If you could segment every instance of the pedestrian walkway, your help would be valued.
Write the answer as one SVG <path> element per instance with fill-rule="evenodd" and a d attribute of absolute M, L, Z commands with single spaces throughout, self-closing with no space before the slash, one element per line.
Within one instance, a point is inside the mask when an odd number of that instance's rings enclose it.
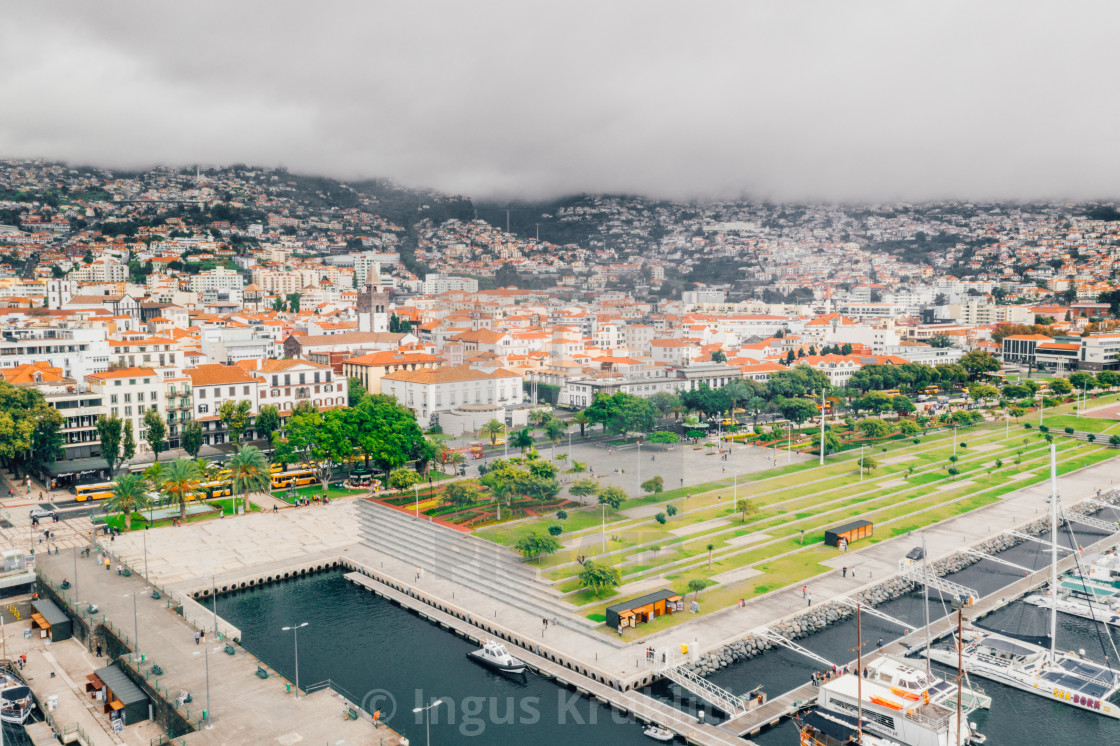
<path fill-rule="evenodd" d="M 153 599 L 147 582 L 138 575 L 126 576 L 99 569 L 95 559 L 77 560 L 78 573 L 75 577 L 73 556 L 46 557 L 40 564 L 40 573 L 54 584 L 69 578 L 72 588 L 60 592 L 72 608 L 85 609 L 91 602 L 98 607 L 97 624 L 109 624 L 129 645 L 145 655 L 145 660 L 130 659 L 152 684 L 165 692 L 189 691 L 193 701 L 178 710 L 189 723 L 200 724 L 204 708 L 209 710 L 212 729 L 204 728 L 190 737 L 191 743 L 214 744 L 312 741 L 339 744 L 375 743 L 387 730 L 376 731 L 369 717 L 349 721 L 343 718 L 344 699 L 329 689 L 298 698 L 287 690 L 287 681 L 271 671 L 266 679 L 258 676 L 258 661 L 238 646 L 233 656 L 226 653 L 226 642 L 210 638 L 197 642 L 194 628 L 168 608 L 168 599 Z M 162 673 L 153 674 L 153 666 L 158 666 Z M 396 738 L 383 741 L 387 744 L 396 743 Z"/>

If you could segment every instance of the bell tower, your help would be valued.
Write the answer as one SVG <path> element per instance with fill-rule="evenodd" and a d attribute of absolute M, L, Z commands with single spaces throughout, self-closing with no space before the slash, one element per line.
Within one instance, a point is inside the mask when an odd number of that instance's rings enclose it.
<path fill-rule="evenodd" d="M 377 264 L 372 264 L 368 273 L 366 285 L 358 292 L 357 308 L 359 331 L 364 332 L 387 332 L 389 327 L 389 293 L 381 286 L 379 268 Z"/>

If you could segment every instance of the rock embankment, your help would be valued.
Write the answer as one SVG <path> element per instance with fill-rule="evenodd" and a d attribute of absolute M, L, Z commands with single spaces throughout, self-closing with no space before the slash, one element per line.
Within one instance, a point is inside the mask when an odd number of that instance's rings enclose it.
<path fill-rule="evenodd" d="M 819 631 L 830 625 L 854 615 L 855 610 L 846 604 L 835 602 L 827 602 L 773 625 L 771 630 L 791 640 L 802 638 Z M 752 634 L 742 639 L 704 654 L 691 667 L 697 674 L 706 675 L 739 661 L 756 657 L 775 645 L 764 638 Z M 876 606 L 915 590 L 919 585 L 896 576 L 851 595 L 852 600 L 871 606 Z M 936 575 L 942 576 L 958 572 L 981 560 L 975 555 L 956 553 L 929 565 Z M 1004 551 L 1023 542 L 1015 537 L 1002 535 L 974 545 L 971 549 L 980 553 L 993 554 Z M 1038 535 L 1049 531 L 1049 518 L 1043 518 L 1027 524 L 1019 533 Z M 1090 515 L 1098 511 L 1099 507 L 1087 501 L 1065 511 L 1069 515 Z M 1098 498 L 1102 502 L 1120 505 L 1120 490 L 1112 490 Z"/>

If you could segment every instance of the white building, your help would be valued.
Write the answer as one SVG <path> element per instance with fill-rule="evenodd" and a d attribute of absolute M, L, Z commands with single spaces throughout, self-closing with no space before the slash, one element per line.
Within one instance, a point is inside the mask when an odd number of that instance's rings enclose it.
<path fill-rule="evenodd" d="M 238 366 L 215 364 L 205 364 L 184 371 L 191 383 L 194 417 L 202 425 L 204 443 L 211 445 L 226 442 L 228 437 L 225 427 L 217 417 L 223 401 L 250 401 L 250 412 L 256 414 L 259 410 L 259 395 L 260 381 L 251 373 Z"/>
<path fill-rule="evenodd" d="M 380 377 L 381 393 L 392 396 L 401 404 L 413 410 L 421 427 L 426 428 L 438 420 L 445 428 L 444 415 L 456 414 L 456 418 L 464 418 L 473 422 L 476 418 L 472 408 L 489 413 L 515 408 L 523 403 L 522 379 L 519 374 L 500 368 L 489 372 L 465 366 L 399 371 Z M 493 417 L 488 416 L 483 422 Z"/>
<path fill-rule="evenodd" d="M 428 273 L 421 285 L 421 293 L 433 295 L 456 291 L 474 293 L 478 291 L 478 280 L 473 278 L 453 277 L 435 273 Z"/>
<path fill-rule="evenodd" d="M 95 373 L 87 377 L 91 392 L 102 396 L 102 407 L 110 415 L 131 423 L 133 436 L 136 443 L 136 454 L 151 453 L 145 439 L 146 429 L 143 423 L 144 413 L 151 408 L 163 414 L 164 377 L 151 368 L 143 367 L 130 367 Z"/>
<path fill-rule="evenodd" d="M 241 274 L 234 270 L 220 267 L 214 269 L 202 272 L 191 277 L 189 288 L 192 292 L 201 293 L 207 290 L 241 291 L 245 285 Z"/>
<path fill-rule="evenodd" d="M 1120 334 L 1098 334 L 1082 338 L 1078 366 L 1084 370 L 1115 370 L 1120 369 Z"/>
<path fill-rule="evenodd" d="M 98 328 L 92 329 L 78 328 L 74 329 L 42 328 L 37 327 L 24 329 L 5 329 L 0 336 L 0 367 L 6 368 L 43 361 L 62 370 L 65 377 L 80 380 L 87 378 L 90 374 L 106 370 L 109 366 L 109 348 L 104 329 Z"/>
<path fill-rule="evenodd" d="M 277 407 L 283 417 L 287 417 L 298 404 L 307 401 L 320 410 L 346 406 L 348 393 L 345 379 L 336 376 L 329 366 L 303 360 L 261 360 L 256 372 L 261 380 L 259 402 L 261 406 L 270 405 Z"/>

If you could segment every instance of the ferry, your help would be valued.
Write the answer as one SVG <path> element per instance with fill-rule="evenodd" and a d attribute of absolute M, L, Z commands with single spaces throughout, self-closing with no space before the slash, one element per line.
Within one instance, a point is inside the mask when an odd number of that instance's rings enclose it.
<path fill-rule="evenodd" d="M 904 746 L 895 741 L 860 732 L 855 726 L 855 719 L 812 710 L 794 718 L 799 728 L 801 746 Z"/>
<path fill-rule="evenodd" d="M 933 702 L 927 690 L 915 691 L 901 688 L 869 677 L 864 679 L 854 674 L 843 674 L 838 677 L 820 684 L 815 712 L 835 724 L 844 723 L 851 730 L 855 730 L 857 717 L 862 713 L 862 730 L 873 736 L 907 746 L 965 746 L 982 743 L 983 737 L 974 732 L 972 725 L 958 720 L 956 708 Z M 824 729 L 819 723 L 816 729 Z"/>
<path fill-rule="evenodd" d="M 468 657 L 486 666 L 504 673 L 515 674 L 524 674 L 527 665 L 521 660 L 511 655 L 502 644 L 494 641 L 487 641 L 481 649 L 467 653 Z"/>
<path fill-rule="evenodd" d="M 869 679 L 888 685 L 892 690 L 913 698 L 920 696 L 928 697 L 929 701 L 946 707 L 955 708 L 957 703 L 957 685 L 914 667 L 911 661 L 893 656 L 884 655 L 871 662 L 867 667 Z M 961 686 L 962 707 L 969 712 L 976 709 L 990 709 L 992 699 L 981 690 Z"/>

